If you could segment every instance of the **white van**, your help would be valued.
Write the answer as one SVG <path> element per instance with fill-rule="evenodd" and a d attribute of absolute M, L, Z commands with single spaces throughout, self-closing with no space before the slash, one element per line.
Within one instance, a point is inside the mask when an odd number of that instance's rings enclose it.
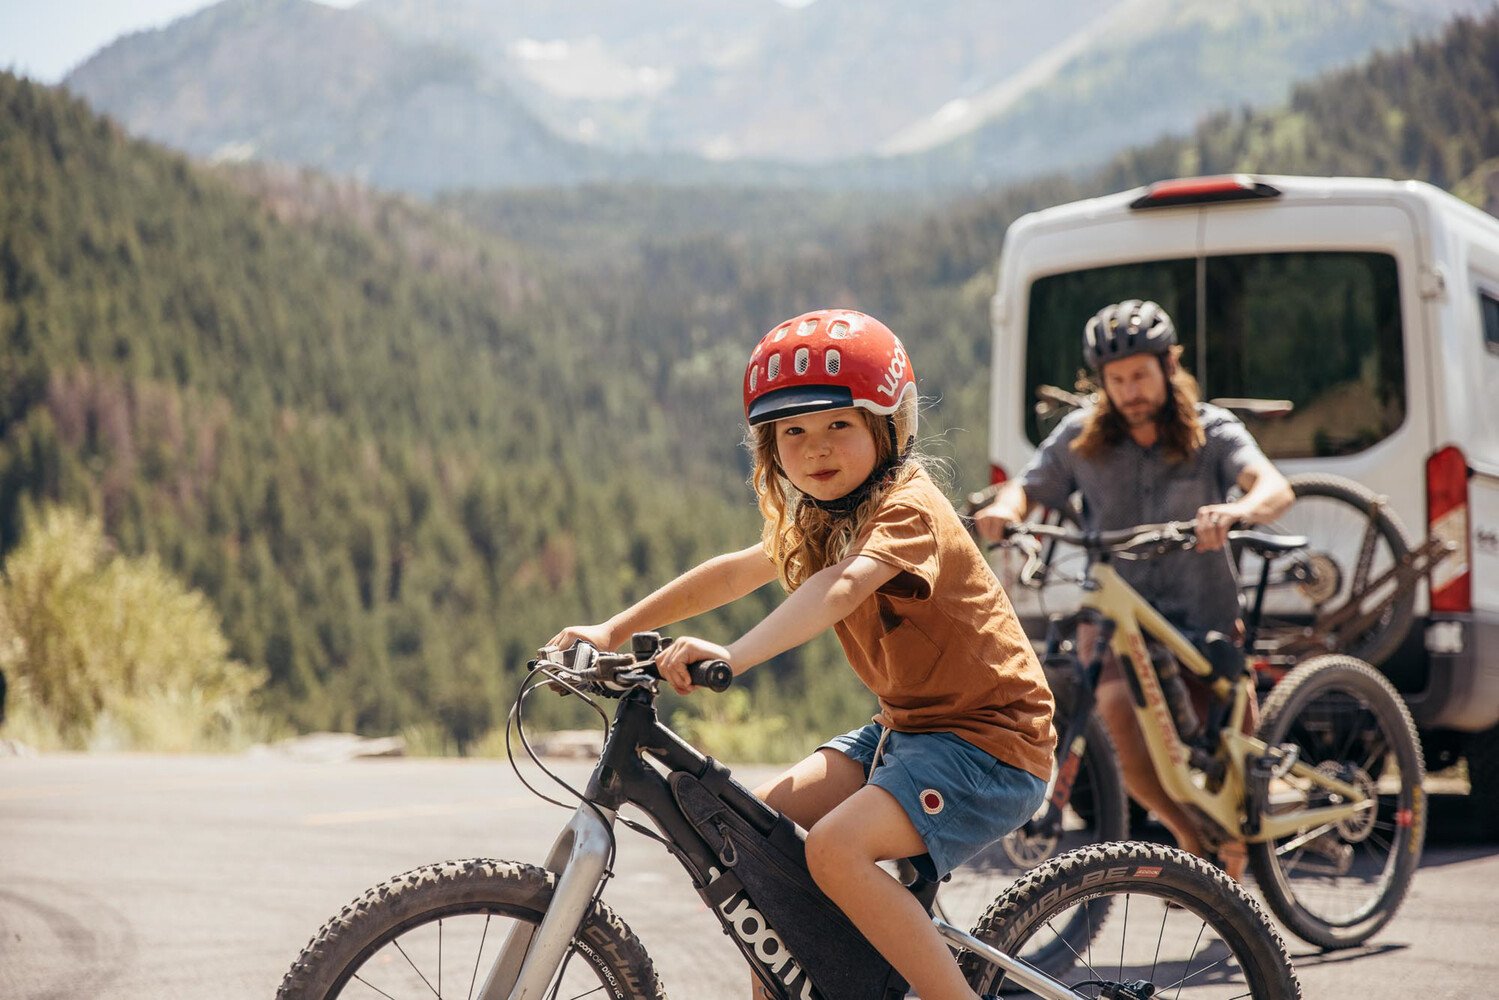
<path fill-rule="evenodd" d="M 992 312 L 994 341 L 991 422 L 991 481 L 1015 475 L 1050 428 L 1036 409 L 1037 386 L 1074 387 L 1080 368 L 1082 325 L 1101 306 L 1127 298 L 1155 299 L 1170 312 L 1205 397 L 1239 400 L 1242 415 L 1263 400 L 1275 418 L 1245 418 L 1268 455 L 1287 474 L 1312 471 L 1346 476 L 1385 496 L 1414 537 L 1436 535 L 1458 543 L 1420 588 L 1415 629 L 1384 668 L 1412 706 L 1433 769 L 1466 751 L 1474 783 L 1491 778 L 1499 823 L 1499 365 L 1499 221 L 1426 183 L 1368 179 L 1233 175 L 1179 180 L 1039 211 L 1014 222 L 1004 242 Z M 1035 615 L 1034 597 L 1011 589 L 1023 614 Z"/>

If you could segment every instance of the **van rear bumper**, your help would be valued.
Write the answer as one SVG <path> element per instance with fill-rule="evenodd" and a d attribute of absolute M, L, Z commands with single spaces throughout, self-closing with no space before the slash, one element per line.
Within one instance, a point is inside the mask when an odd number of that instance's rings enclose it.
<path fill-rule="evenodd" d="M 1428 658 L 1426 687 L 1423 691 L 1404 694 L 1416 723 L 1421 729 L 1447 729 L 1473 733 L 1499 724 L 1499 613 L 1480 611 L 1474 613 L 1433 615 L 1417 622 L 1416 628 L 1423 631 Z"/>

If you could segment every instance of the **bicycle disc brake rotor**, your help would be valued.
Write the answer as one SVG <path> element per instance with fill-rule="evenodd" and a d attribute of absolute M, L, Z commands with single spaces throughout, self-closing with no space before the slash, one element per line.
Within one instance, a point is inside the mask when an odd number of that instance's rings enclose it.
<path fill-rule="evenodd" d="M 1297 588 L 1311 604 L 1319 606 L 1331 600 L 1338 592 L 1341 586 L 1341 571 L 1336 561 L 1331 555 L 1321 552 L 1315 552 L 1308 555 L 1304 563 L 1304 576 L 1299 576 Z"/>

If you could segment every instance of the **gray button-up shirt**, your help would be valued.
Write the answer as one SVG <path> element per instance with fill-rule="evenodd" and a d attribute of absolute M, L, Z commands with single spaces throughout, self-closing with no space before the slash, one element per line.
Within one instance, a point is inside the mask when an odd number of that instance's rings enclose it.
<path fill-rule="evenodd" d="M 1188 461 L 1170 462 L 1158 444 L 1144 449 L 1130 439 L 1098 458 L 1086 459 L 1069 447 L 1082 431 L 1089 410 L 1074 411 L 1057 426 L 1018 478 L 1030 503 L 1063 509 L 1074 492 L 1081 494 L 1085 530 L 1114 530 L 1144 523 L 1193 519 L 1200 506 L 1224 502 L 1244 469 L 1265 457 L 1248 431 L 1232 413 L 1210 404 L 1199 403 L 1197 408 L 1206 438 L 1205 445 Z M 1231 634 L 1240 610 L 1237 590 L 1224 552 L 1176 551 L 1140 561 L 1115 560 L 1115 570 L 1158 610 L 1184 628 L 1197 631 L 1218 630 Z"/>

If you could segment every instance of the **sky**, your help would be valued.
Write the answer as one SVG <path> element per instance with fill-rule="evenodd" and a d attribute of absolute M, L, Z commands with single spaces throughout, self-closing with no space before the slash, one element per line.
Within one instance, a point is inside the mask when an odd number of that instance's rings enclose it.
<path fill-rule="evenodd" d="M 10 69 L 38 81 L 52 85 L 101 48 L 126 33 L 160 27 L 184 15 L 212 5 L 215 0 L 0 0 L 0 68 Z M 317 0 L 331 6 L 350 7 L 356 0 Z"/>
<path fill-rule="evenodd" d="M 80 63 L 123 34 L 164 26 L 177 18 L 212 5 L 216 0 L 0 0 L 0 69 L 9 69 L 43 83 L 55 84 Z M 350 7 L 358 0 L 314 0 L 329 6 Z M 804 6 L 813 0 L 779 0 L 789 6 Z"/>

